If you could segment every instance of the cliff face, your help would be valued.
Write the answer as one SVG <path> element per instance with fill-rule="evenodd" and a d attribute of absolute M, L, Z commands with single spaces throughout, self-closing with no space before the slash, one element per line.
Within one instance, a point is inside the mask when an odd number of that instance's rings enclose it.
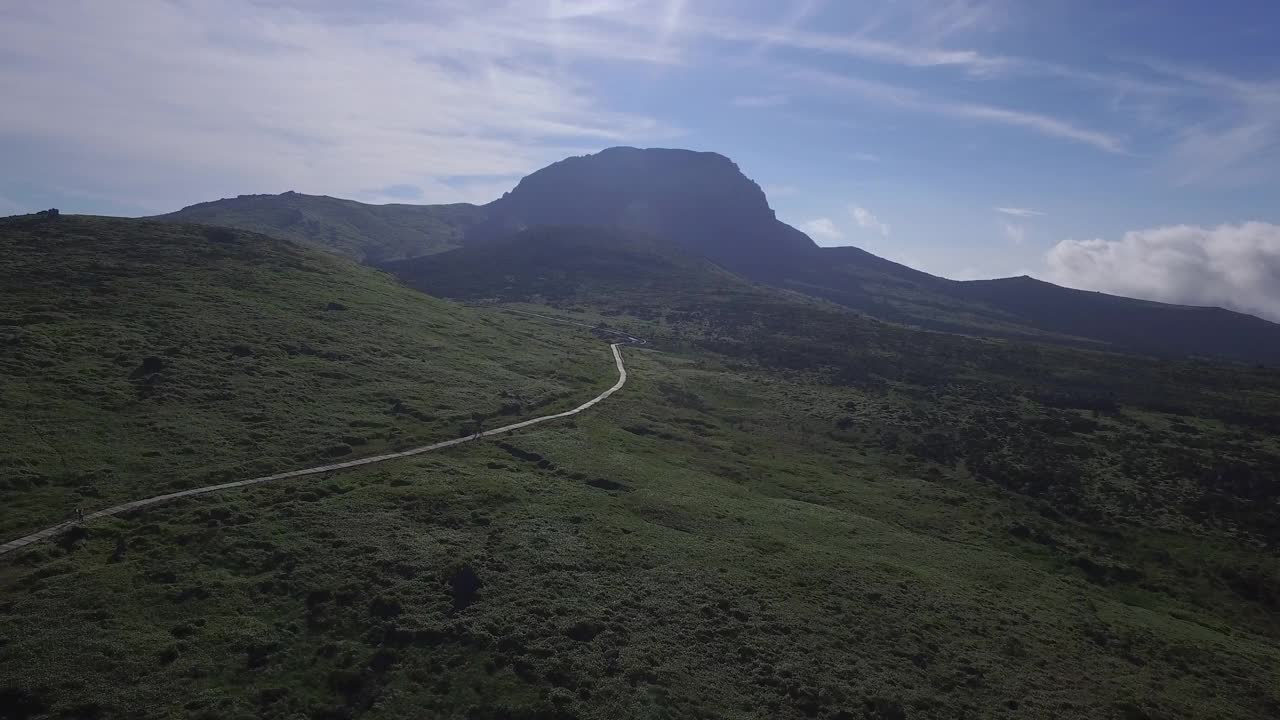
<path fill-rule="evenodd" d="M 715 153 L 680 150 L 617 147 L 587 156 L 567 158 L 527 176 L 509 193 L 485 207 L 489 220 L 476 231 L 494 236 L 533 225 L 566 224 L 615 226 L 663 237 L 691 251 L 732 266 L 761 257 L 814 249 L 808 237 L 777 219 L 760 187 L 744 175 L 730 159 Z"/>

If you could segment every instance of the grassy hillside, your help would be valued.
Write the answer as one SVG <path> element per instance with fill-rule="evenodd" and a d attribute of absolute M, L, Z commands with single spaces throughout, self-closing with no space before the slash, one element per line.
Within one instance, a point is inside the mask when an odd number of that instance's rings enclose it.
<path fill-rule="evenodd" d="M 279 195 L 250 195 L 198 204 L 155 218 L 162 221 L 223 226 L 262 233 L 323 249 L 358 261 L 379 262 L 430 254 L 458 246 L 465 230 L 481 218 L 481 208 L 465 204 L 421 206 L 400 204 L 372 205 L 344 199 L 287 192 Z"/>
<path fill-rule="evenodd" d="M 907 330 L 832 306 L 778 294 L 632 239 L 613 251 L 646 256 L 680 278 L 679 287 L 653 286 L 647 274 L 608 273 L 610 253 L 582 259 L 599 281 L 555 297 L 536 253 L 487 273 L 448 272 L 478 298 L 543 299 L 540 310 L 633 329 L 653 344 L 626 350 L 629 385 L 591 412 L 505 438 L 322 479 L 264 485 L 105 521 L 58 543 L 31 547 L 0 564 L 0 699 L 17 717 L 294 718 L 912 718 L 1268 718 L 1280 713 L 1278 605 L 1280 376 L 1262 369 L 1183 363 Z M 542 373 L 565 389 L 606 384 L 606 351 L 541 326 L 513 342 L 488 334 L 511 323 L 496 307 L 473 310 L 415 297 L 379 275 L 283 245 L 267 245 L 304 266 L 280 272 L 299 281 L 273 302 L 289 302 L 305 278 L 321 279 L 288 317 L 302 317 L 344 283 L 376 288 L 381 309 L 417 302 L 439 314 L 437 364 L 457 371 L 430 392 L 461 399 L 482 380 Z M 167 263 L 145 285 L 179 272 L 182 287 L 202 287 L 213 277 L 255 277 L 212 247 Z M 326 349 L 381 347 L 406 329 L 388 313 L 332 338 Z M 61 345 L 60 363 L 92 355 L 85 344 Z M 90 285 L 101 269 L 73 266 L 78 285 Z M 189 242 L 205 248 L 201 231 L 183 229 Z M 67 338 L 85 337 L 85 325 L 62 328 Z M 262 239 L 240 237 L 257 259 Z M 36 252 L 34 238 L 5 257 Z M 243 287 L 263 297 L 265 281 Z"/>
<path fill-rule="evenodd" d="M 478 313 L 404 289 L 382 273 L 285 242 L 251 234 L 153 222 L 65 216 L 53 221 L 28 218 L 0 219 L 0 407 L 0 433 L 7 447 L 0 459 L 0 536 L 9 537 L 64 519 L 76 506 L 93 509 L 150 494 L 297 467 L 458 435 L 474 413 L 517 415 L 586 398 L 597 384 L 611 381 L 612 369 L 604 349 L 593 355 L 581 347 L 583 334 Z"/>
<path fill-rule="evenodd" d="M 1262 368 L 1185 361 L 1167 362 L 1119 354 L 921 331 L 879 322 L 836 306 L 752 284 L 702 262 L 631 242 L 615 233 L 591 229 L 548 229 L 514 243 L 515 249 L 474 247 L 390 266 L 408 282 L 428 292 L 470 299 L 498 298 L 510 302 L 547 303 L 569 315 L 596 322 L 624 323 L 660 344 L 715 353 L 743 368 L 809 375 L 827 384 L 893 389 L 901 382 L 930 389 L 908 391 L 901 401 L 928 411 L 933 420 L 917 429 L 935 448 L 917 448 L 926 457 L 958 465 L 1018 492 L 1045 493 L 1063 512 L 1083 512 L 1100 521 L 1121 506 L 1127 519 L 1188 527 L 1209 524 L 1266 546 L 1280 543 L 1280 459 L 1272 436 L 1280 432 L 1274 413 L 1280 406 L 1280 373 Z M 939 412 L 949 402 L 964 414 L 958 417 Z M 1015 427 L 1028 412 L 1036 418 L 1029 427 Z"/>
<path fill-rule="evenodd" d="M 1272 680 L 1280 666 L 1275 627 L 1262 603 L 1237 597 L 1217 573 L 1217 565 L 1251 552 L 1228 542 L 1150 528 L 1113 530 L 1054 514 L 1055 504 L 1013 495 L 956 467 L 920 459 L 916 429 L 930 411 L 908 382 L 881 389 L 829 382 L 819 374 L 745 368 L 714 353 L 626 350 L 633 382 L 612 401 L 564 426 L 540 428 L 509 439 L 297 486 L 269 485 L 110 522 L 74 543 L 31 550 L 3 575 L 5 641 L 0 650 L 10 695 L 34 709 L 149 717 L 456 717 L 475 718 L 756 717 L 764 718 L 1165 717 L 1265 718 L 1280 706 Z M 936 411 L 960 419 L 957 402 Z M 84 597 L 113 597 L 106 609 Z M 1027 408 L 1028 421 L 1054 412 Z"/>

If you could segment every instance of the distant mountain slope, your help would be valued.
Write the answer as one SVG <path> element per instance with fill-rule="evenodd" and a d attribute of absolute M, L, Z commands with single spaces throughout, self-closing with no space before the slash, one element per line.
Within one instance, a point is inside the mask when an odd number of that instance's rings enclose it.
<path fill-rule="evenodd" d="M 162 492 L 312 465 L 325 458 L 364 454 L 457 436 L 475 414 L 524 412 L 501 393 L 516 388 L 529 408 L 585 399 L 598 381 L 607 387 L 613 367 L 603 346 L 599 355 L 579 351 L 583 332 L 475 311 L 404 288 L 384 273 L 299 245 L 245 232 L 150 221 L 68 216 L 55 219 L 25 216 L 0 220 L 0 422 L 0 536 L 8 539 L 61 520 L 76 507 L 98 508 Z"/>
<path fill-rule="evenodd" d="M 406 282 L 433 295 L 470 299 L 492 298 L 507 301 L 569 302 L 640 297 L 660 303 L 678 304 L 682 296 L 691 292 L 696 298 L 710 293 L 761 292 L 751 283 L 724 270 L 698 255 L 688 255 L 672 244 L 642 233 L 607 227 L 539 225 L 496 240 L 474 242 L 462 248 L 434 255 L 389 263 L 382 265 Z"/>
<path fill-rule="evenodd" d="M 375 206 L 330 198 L 298 195 L 248 196 L 198 205 L 160 218 L 241 227 L 303 242 L 375 264 L 423 256 L 468 245 L 501 240 L 528 228 L 570 225 L 620 229 L 667 240 L 687 254 L 702 257 L 743 278 L 832 301 L 888 321 L 962 333 L 1034 339 L 1175 357 L 1195 355 L 1280 365 L 1280 325 L 1231 311 L 1170 305 L 1077 291 L 1023 278 L 963 283 L 929 275 L 852 247 L 820 248 L 800 231 L 778 220 L 761 188 L 724 155 L 686 150 L 616 147 L 591 155 L 569 158 L 532 173 L 501 198 L 484 206 Z M 581 281 L 582 276 L 562 275 L 565 282 Z M 489 248 L 493 263 L 507 262 Z"/>
<path fill-rule="evenodd" d="M 1021 321 L 1053 332 L 1096 339 L 1120 348 L 1130 348 L 1161 355 L 1190 356 L 1222 356 L 1239 360 L 1280 363 L 1280 325 L 1249 315 L 1220 308 L 1173 305 L 1066 288 L 1024 276 L 994 280 L 954 283 L 952 287 L 956 297 L 983 303 Z"/>
<path fill-rule="evenodd" d="M 960 282 L 932 276 L 883 259 L 856 248 L 824 248 L 819 251 L 820 262 L 803 261 L 777 265 L 762 280 L 837 302 L 887 320 L 956 332 L 1007 337 L 1021 337 L 1169 357 L 1202 356 L 1271 364 L 1280 363 L 1280 325 L 1249 315 L 1218 308 L 1173 305 L 1066 288 L 1026 277 Z"/>
<path fill-rule="evenodd" d="M 1256 362 L 1280 363 L 1280 325 L 1226 310 L 1183 307 L 1077 291 L 1016 278 L 974 284 L 935 277 L 854 248 L 819 248 L 800 231 L 777 220 L 763 192 L 728 159 L 714 153 L 664 149 L 611 148 L 596 154 L 564 160 L 531 174 L 501 199 L 485 207 L 487 219 L 472 231 L 483 235 L 533 225 L 571 223 L 641 229 L 672 240 L 689 252 L 699 254 L 749 279 L 812 294 L 892 321 L 973 334 L 1026 337 L 1170 356 L 1201 355 Z"/>
<path fill-rule="evenodd" d="M 247 195 L 193 205 L 153 219 L 164 221 L 225 226 L 267 234 L 327 250 L 359 261 L 375 262 L 420 256 L 457 247 L 465 230 L 482 216 L 478 207 L 466 204 L 422 206 L 401 204 L 371 205 L 343 199 L 287 192 L 279 195 Z"/>

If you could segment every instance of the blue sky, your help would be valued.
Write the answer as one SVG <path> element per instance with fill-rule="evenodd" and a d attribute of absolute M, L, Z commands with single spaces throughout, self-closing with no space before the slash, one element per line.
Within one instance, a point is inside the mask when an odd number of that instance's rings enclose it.
<path fill-rule="evenodd" d="M 1271 2 L 898 0 L 894 2 L 798 0 L 528 0 L 516 2 L 375 0 L 357 5 L 333 0 L 195 0 L 116 3 L 54 1 L 0 6 L 0 214 L 56 206 L 75 213 L 150 214 L 233 194 L 293 190 L 382 202 L 485 202 L 509 188 L 522 175 L 558 158 L 620 144 L 711 149 L 729 156 L 764 187 L 781 218 L 807 231 L 821 244 L 852 244 L 937 274 L 962 279 L 1028 273 L 1073 285 L 1173 301 L 1222 304 L 1280 318 L 1280 228 L 1280 4 Z"/>

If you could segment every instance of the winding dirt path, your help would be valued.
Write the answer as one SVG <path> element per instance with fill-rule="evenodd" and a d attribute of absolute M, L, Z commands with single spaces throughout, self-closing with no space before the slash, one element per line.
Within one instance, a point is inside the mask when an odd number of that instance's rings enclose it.
<path fill-rule="evenodd" d="M 581 413 L 608 398 L 625 385 L 627 374 L 620 350 L 622 344 L 644 344 L 645 341 L 618 331 L 603 330 L 612 334 L 624 336 L 625 341 L 609 344 L 620 376 L 613 386 L 572 410 L 534 418 L 470 435 L 407 450 L 239 481 L 207 486 L 156 496 L 114 506 L 84 515 L 85 522 L 183 498 L 196 496 L 278 480 L 321 474 L 400 459 L 447 448 Z M 13 552 L 31 544 L 60 535 L 79 523 L 67 521 L 0 545 L 0 556 Z M 510 310 L 517 313 L 563 323 L 598 329 L 593 326 L 529 312 Z"/>

